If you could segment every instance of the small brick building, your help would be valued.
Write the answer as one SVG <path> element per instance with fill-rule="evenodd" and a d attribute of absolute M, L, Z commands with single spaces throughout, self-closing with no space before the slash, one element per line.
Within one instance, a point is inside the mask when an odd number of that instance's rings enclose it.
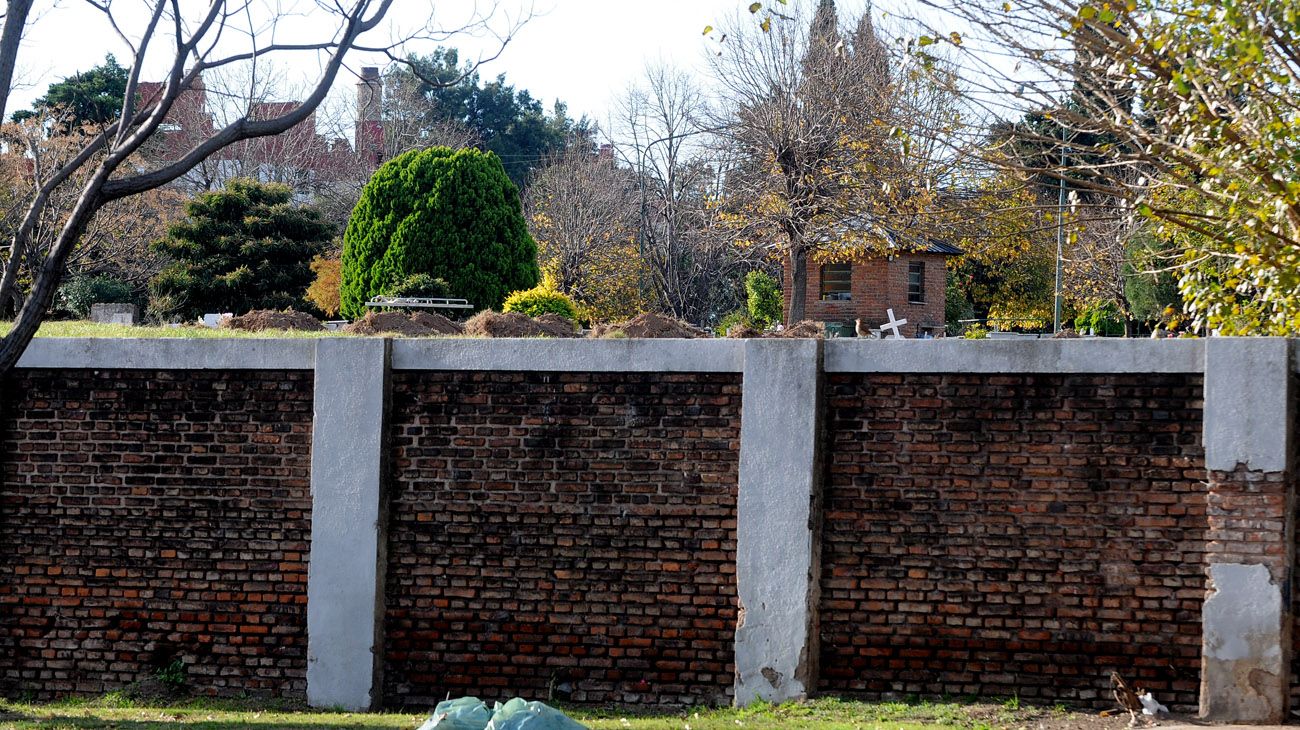
<path fill-rule="evenodd" d="M 845 336 L 853 336 L 855 320 L 860 318 L 866 326 L 877 330 L 888 318 L 887 310 L 893 308 L 896 318 L 908 320 L 901 333 L 906 337 L 943 336 L 945 321 L 946 259 L 960 254 L 961 250 L 949 244 L 931 240 L 924 249 L 886 256 L 865 254 L 861 258 L 841 263 L 819 263 L 810 259 L 807 265 L 808 273 L 805 308 L 805 319 L 845 325 L 842 331 Z M 784 318 L 789 323 L 793 285 L 788 261 L 784 273 Z"/>

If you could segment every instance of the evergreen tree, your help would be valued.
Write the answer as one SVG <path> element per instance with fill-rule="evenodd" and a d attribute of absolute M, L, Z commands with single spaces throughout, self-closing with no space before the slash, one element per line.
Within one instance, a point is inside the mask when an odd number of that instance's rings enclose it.
<path fill-rule="evenodd" d="M 249 180 L 231 180 L 223 190 L 202 194 L 186 205 L 187 219 L 169 229 L 167 237 L 155 243 L 153 249 L 174 259 L 151 283 L 150 287 L 156 311 L 194 318 L 209 312 L 243 313 L 257 309 L 305 308 L 304 293 L 313 280 L 312 259 L 324 250 L 334 232 L 314 208 L 292 205 L 292 193 L 286 185 L 262 184 Z"/>
<path fill-rule="evenodd" d="M 511 182 L 496 155 L 472 149 L 453 150 L 443 147 L 409 151 L 382 165 L 364 189 L 344 236 L 341 313 L 350 319 L 364 315 L 364 303 L 377 294 L 385 294 L 418 273 L 445 280 L 453 297 L 465 298 L 477 308 L 499 308 L 509 292 L 534 287 L 539 279 L 536 245 L 527 230 L 516 186 Z"/>
<path fill-rule="evenodd" d="M 80 72 L 64 80 L 50 85 L 45 96 L 35 99 L 32 110 L 14 112 L 12 119 L 18 121 L 49 113 L 64 115 L 65 127 L 72 128 L 83 124 L 102 125 L 115 120 L 122 107 L 128 76 L 127 69 L 118 64 L 114 56 L 110 53 L 103 64 L 85 72 Z"/>
<path fill-rule="evenodd" d="M 564 150 L 571 140 L 590 138 L 595 131 L 585 118 L 577 121 L 569 119 L 565 105 L 558 101 L 549 115 L 527 90 L 518 90 L 501 75 L 484 83 L 475 72 L 467 75 L 458 67 L 459 60 L 457 49 L 439 48 L 427 56 L 410 58 L 420 82 L 420 93 L 428 102 L 427 117 L 430 124 L 440 121 L 454 121 L 464 124 L 477 134 L 482 149 L 496 153 L 510 178 L 518 188 L 523 188 L 531 172 L 544 166 L 548 160 Z M 402 69 L 392 73 L 408 75 L 412 72 Z"/>

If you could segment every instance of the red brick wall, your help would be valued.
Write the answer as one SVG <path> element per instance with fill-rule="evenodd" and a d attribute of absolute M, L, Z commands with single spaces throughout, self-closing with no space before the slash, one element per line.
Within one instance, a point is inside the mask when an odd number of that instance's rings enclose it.
<path fill-rule="evenodd" d="M 1198 690 L 1207 508 L 1201 437 L 1201 377 L 1184 375 L 1020 376 L 952 375 L 830 375 L 830 438 L 823 538 L 821 641 L 822 692 L 855 694 L 1016 695 L 1029 701 L 1113 704 L 1107 689 L 1108 672 L 1115 668 L 1171 706 L 1195 707 Z"/>
<path fill-rule="evenodd" d="M 808 262 L 808 282 L 805 301 L 805 318 L 820 321 L 845 323 L 852 326 L 855 319 L 861 318 L 866 326 L 877 328 L 888 319 L 887 309 L 893 308 L 895 316 L 909 321 L 902 329 L 906 337 L 918 337 L 921 327 L 936 328 L 941 335 L 945 319 L 946 257 L 937 255 L 911 254 L 889 260 L 877 258 L 853 262 L 851 272 L 851 301 L 824 301 L 820 300 L 821 284 L 821 264 Z M 925 304 L 911 304 L 908 300 L 908 265 L 914 261 L 925 262 Z M 788 265 L 783 273 L 784 318 L 789 321 L 793 284 Z"/>
<path fill-rule="evenodd" d="M 0 438 L 3 480 L 0 490 L 0 696 L 31 694 L 40 699 L 105 691 L 150 678 L 177 658 L 185 662 L 188 688 L 208 695 L 252 694 L 301 699 L 306 687 L 306 574 L 310 521 L 309 467 L 313 380 L 311 372 L 24 371 L 5 382 Z"/>
<path fill-rule="evenodd" d="M 725 702 L 733 681 L 733 642 L 737 608 L 734 565 L 740 399 L 740 377 L 734 374 L 595 374 L 396 372 L 392 432 L 395 469 L 388 544 L 385 695 L 391 700 L 429 706 L 449 694 L 499 698 L 518 695 L 546 699 L 551 681 L 572 683 L 574 701 L 685 704 Z"/>

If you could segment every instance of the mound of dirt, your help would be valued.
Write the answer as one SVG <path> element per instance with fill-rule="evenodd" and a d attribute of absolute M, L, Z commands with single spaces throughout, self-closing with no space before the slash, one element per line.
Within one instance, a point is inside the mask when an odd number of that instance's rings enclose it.
<path fill-rule="evenodd" d="M 825 335 L 825 328 L 822 322 L 810 320 L 804 320 L 778 332 L 772 333 L 772 336 L 788 338 L 823 338 Z"/>
<path fill-rule="evenodd" d="M 1068 328 L 1064 328 L 1052 335 L 1052 339 L 1074 339 L 1081 338 L 1081 335 L 1073 329 Z"/>
<path fill-rule="evenodd" d="M 764 338 L 764 333 L 748 325 L 742 323 L 738 323 L 731 326 L 724 335 L 728 338 L 737 339 Z"/>
<path fill-rule="evenodd" d="M 536 337 L 578 337 L 574 324 L 559 316 L 552 314 L 545 314 L 535 319 L 517 312 L 500 313 L 484 309 L 464 324 L 464 334 L 471 336 L 501 338 Z"/>
<path fill-rule="evenodd" d="M 369 335 L 391 334 L 409 337 L 422 337 L 460 333 L 459 326 L 441 315 L 419 312 L 410 315 L 400 311 L 386 311 L 382 312 L 369 312 L 362 318 L 346 326 L 344 331 L 356 334 Z"/>
<path fill-rule="evenodd" d="M 533 319 L 545 332 L 546 336 L 569 338 L 581 336 L 574 323 L 557 314 L 551 313 L 545 313 Z"/>
<path fill-rule="evenodd" d="M 735 324 L 726 332 L 726 337 L 743 339 L 754 338 L 824 338 L 824 323 L 810 320 L 805 320 L 794 325 L 780 330 L 761 331 L 744 324 Z"/>
<path fill-rule="evenodd" d="M 410 315 L 410 320 L 429 329 L 433 334 L 452 335 L 458 335 L 462 333 L 462 326 L 446 317 L 435 312 L 416 311 Z"/>
<path fill-rule="evenodd" d="M 222 319 L 219 326 L 224 328 L 247 331 L 282 330 L 315 331 L 324 330 L 324 325 L 314 317 L 308 314 L 291 310 L 278 311 L 270 310 L 256 310 L 245 314 Z"/>
<path fill-rule="evenodd" d="M 708 337 L 707 333 L 686 323 L 658 313 L 642 313 L 624 322 L 607 325 L 599 325 L 593 329 L 591 337 L 663 338 L 690 339 Z"/>

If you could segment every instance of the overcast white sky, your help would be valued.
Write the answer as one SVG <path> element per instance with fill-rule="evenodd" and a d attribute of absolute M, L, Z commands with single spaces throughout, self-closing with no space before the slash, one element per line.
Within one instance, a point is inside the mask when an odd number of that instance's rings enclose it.
<path fill-rule="evenodd" d="M 538 13 L 522 30 L 500 58 L 482 69 L 487 79 L 502 73 L 518 88 L 527 89 L 548 107 L 557 98 L 567 102 L 572 116 L 586 114 L 603 124 L 612 100 L 635 80 L 648 62 L 667 61 L 686 68 L 703 68 L 707 44 L 701 33 L 706 25 L 715 24 L 749 4 L 741 0 L 658 0 L 649 3 L 632 0 L 535 0 L 532 5 Z M 99 64 L 110 51 L 125 61 L 125 49 L 113 36 L 104 20 L 78 0 L 60 0 L 54 10 L 47 11 L 28 32 L 20 62 L 25 86 L 11 99 L 10 110 L 26 108 L 50 83 Z M 397 0 L 392 17 L 397 24 L 421 22 L 427 15 L 431 0 Z M 474 4 L 468 0 L 440 0 L 432 4 L 452 23 Z M 462 37 L 447 42 L 462 49 L 462 57 L 475 55 L 491 45 L 486 40 Z M 517 16 L 528 0 L 500 0 L 502 13 Z M 839 0 L 842 15 L 862 8 L 863 0 Z M 431 51 L 431 45 L 409 47 L 412 52 Z M 365 58 L 357 55 L 349 64 L 359 67 Z M 305 16 L 299 26 L 310 26 L 310 18 Z"/>

